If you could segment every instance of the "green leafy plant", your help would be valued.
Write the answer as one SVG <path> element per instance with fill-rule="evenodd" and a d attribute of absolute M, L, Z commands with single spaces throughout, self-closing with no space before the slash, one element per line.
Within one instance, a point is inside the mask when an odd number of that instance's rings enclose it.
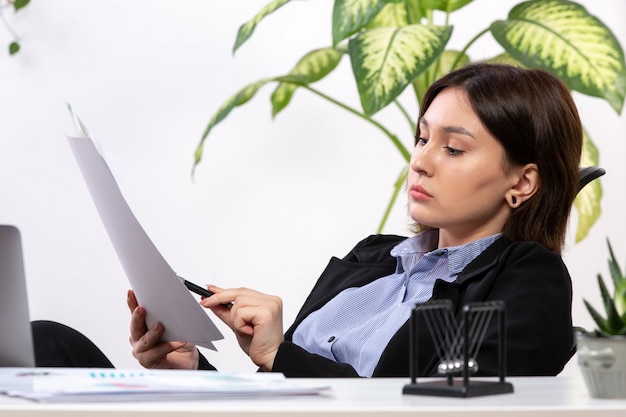
<path fill-rule="evenodd" d="M 30 0 L 0 0 L 0 18 L 5 27 L 10 34 L 12 38 L 12 40 L 9 45 L 9 54 L 13 55 L 20 51 L 19 37 L 9 23 L 6 17 L 5 12 L 7 8 L 12 8 L 16 12 L 17 12 L 29 4 Z"/>
<path fill-rule="evenodd" d="M 626 270 L 622 272 L 617 262 L 610 244 L 607 239 L 608 248 L 610 256 L 608 262 L 609 269 L 613 284 L 614 290 L 612 296 L 607 288 L 601 274 L 598 274 L 597 278 L 600 291 L 606 316 L 602 316 L 587 300 L 583 300 L 586 307 L 596 324 L 596 334 L 605 336 L 616 335 L 626 336 Z"/>
<path fill-rule="evenodd" d="M 393 131 L 375 119 L 376 113 L 391 104 L 406 118 L 411 137 L 415 131 L 415 117 L 410 115 L 400 100 L 411 100 L 419 104 L 428 86 L 442 75 L 471 61 L 469 50 L 489 33 L 504 50 L 488 60 L 547 70 L 562 79 L 571 89 L 587 95 L 604 99 L 619 115 L 622 111 L 626 90 L 626 68 L 623 49 L 608 27 L 578 3 L 562 0 L 538 0 L 522 2 L 513 7 L 506 18 L 492 21 L 459 51 L 446 48 L 454 32 L 449 18 L 456 11 L 474 2 L 470 0 L 335 0 L 332 16 L 332 45 L 307 52 L 286 75 L 264 78 L 246 85 L 220 106 L 209 122 L 196 149 L 194 169 L 202 158 L 205 141 L 214 127 L 228 116 L 234 108 L 246 104 L 265 84 L 277 84 L 271 95 L 272 118 L 287 107 L 297 89 L 306 90 L 347 111 L 378 129 L 401 155 L 404 163 L 393 189 L 389 203 L 378 227 L 378 233 L 382 230 L 407 176 L 410 151 Z M 359 105 L 345 103 L 316 88 L 313 84 L 331 74 L 343 58 L 349 59 L 360 100 Z M 579 193 L 575 206 L 578 212 L 577 242 L 582 240 L 600 215 L 601 183 L 595 181 Z M 255 29 L 267 16 L 288 4 L 291 0 L 274 0 L 239 28 L 233 51 L 234 53 L 249 40 Z M 581 166 L 598 165 L 598 149 L 586 132 Z"/>

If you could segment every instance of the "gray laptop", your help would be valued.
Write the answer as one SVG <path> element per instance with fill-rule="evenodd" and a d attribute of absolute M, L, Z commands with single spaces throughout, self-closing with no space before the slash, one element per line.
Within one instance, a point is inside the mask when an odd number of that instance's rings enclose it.
<path fill-rule="evenodd" d="M 26 287 L 21 240 L 19 231 L 16 227 L 7 225 L 0 225 L 0 367 L 34 367 L 35 363 Z"/>

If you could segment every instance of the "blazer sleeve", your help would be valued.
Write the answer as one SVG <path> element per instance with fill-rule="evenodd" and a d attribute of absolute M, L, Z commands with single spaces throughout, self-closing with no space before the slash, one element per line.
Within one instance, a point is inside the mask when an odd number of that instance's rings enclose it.
<path fill-rule="evenodd" d="M 329 378 L 344 377 L 359 377 L 355 369 L 348 364 L 335 362 L 319 355 L 310 353 L 292 342 L 286 341 L 281 344 L 274 361 L 272 372 L 281 372 L 288 377 L 312 378 L 321 377 Z"/>
<path fill-rule="evenodd" d="M 285 341 L 281 345 L 275 359 L 272 372 L 282 372 L 285 376 L 290 377 L 310 378 L 321 377 L 331 378 L 336 377 L 359 377 L 355 369 L 351 366 L 347 364 L 337 363 L 321 356 L 310 353 L 289 341 Z M 199 370 L 217 370 L 200 352 Z"/>
<path fill-rule="evenodd" d="M 199 350 L 198 352 L 199 354 L 199 362 L 198 369 L 201 370 L 217 370 L 202 354 Z"/>

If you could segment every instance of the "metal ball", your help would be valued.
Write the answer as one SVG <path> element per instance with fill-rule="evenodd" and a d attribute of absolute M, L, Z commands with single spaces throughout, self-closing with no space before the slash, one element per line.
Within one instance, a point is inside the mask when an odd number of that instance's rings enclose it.
<path fill-rule="evenodd" d="M 457 358 L 452 360 L 444 361 L 440 362 L 438 366 L 438 374 L 444 375 L 453 374 L 460 374 L 463 370 L 463 360 Z M 471 374 L 475 374 L 478 370 L 478 364 L 476 360 L 471 357 L 468 361 L 468 369 Z"/>

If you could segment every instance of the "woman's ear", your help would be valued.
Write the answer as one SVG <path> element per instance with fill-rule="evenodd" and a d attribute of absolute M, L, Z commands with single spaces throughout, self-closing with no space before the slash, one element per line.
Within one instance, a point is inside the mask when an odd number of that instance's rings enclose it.
<path fill-rule="evenodd" d="M 512 185 L 505 195 L 506 200 L 511 208 L 517 208 L 524 202 L 532 197 L 537 191 L 540 184 L 539 171 L 537 165 L 533 163 L 514 168 L 512 176 Z"/>

